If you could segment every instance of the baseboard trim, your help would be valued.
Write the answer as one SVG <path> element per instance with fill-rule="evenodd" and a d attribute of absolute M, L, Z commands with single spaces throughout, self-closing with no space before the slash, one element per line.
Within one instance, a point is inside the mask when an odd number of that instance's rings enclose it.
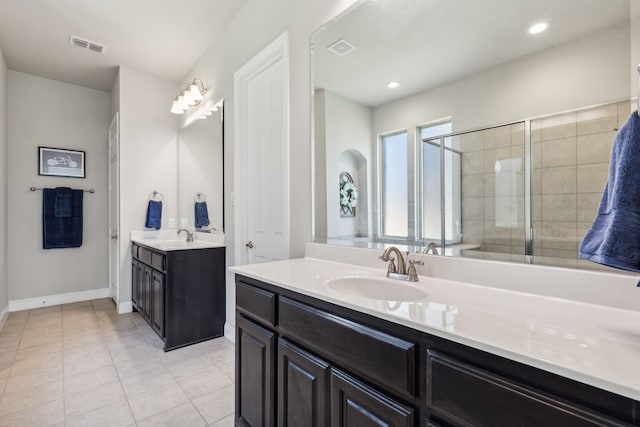
<path fill-rule="evenodd" d="M 90 300 L 110 297 L 110 291 L 108 287 L 93 290 L 73 292 L 61 294 L 15 300 L 9 300 L 9 312 L 13 312 L 42 307 L 58 305 L 63 304 Z"/>
<path fill-rule="evenodd" d="M 117 308 L 118 314 L 122 314 L 131 312 L 133 311 L 133 307 L 132 302 L 131 300 L 127 301 L 117 303 Z"/>
<path fill-rule="evenodd" d="M 224 329 L 224 336 L 231 341 L 235 343 L 235 324 L 230 324 L 229 322 L 225 322 Z"/>
<path fill-rule="evenodd" d="M 9 311 L 9 304 L 7 303 L 0 313 L 0 331 L 1 331 L 8 317 Z"/>

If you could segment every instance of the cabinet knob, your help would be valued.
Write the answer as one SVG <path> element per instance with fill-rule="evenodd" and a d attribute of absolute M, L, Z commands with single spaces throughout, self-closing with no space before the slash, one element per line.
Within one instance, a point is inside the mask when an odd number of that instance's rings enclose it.
<path fill-rule="evenodd" d="M 244 245 L 246 246 L 244 247 L 250 248 L 250 249 L 254 248 L 254 245 L 252 241 L 250 241 Z"/>

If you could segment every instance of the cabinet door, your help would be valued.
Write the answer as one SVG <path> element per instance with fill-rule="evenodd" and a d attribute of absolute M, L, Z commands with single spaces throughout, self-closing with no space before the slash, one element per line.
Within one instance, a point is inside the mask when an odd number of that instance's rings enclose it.
<path fill-rule="evenodd" d="M 151 325 L 158 335 L 163 338 L 164 334 L 165 317 L 164 312 L 165 288 L 165 275 L 155 270 L 151 270 L 151 285 L 150 312 Z"/>
<path fill-rule="evenodd" d="M 361 383 L 355 379 L 339 371 L 331 369 L 331 426 L 338 426 L 353 427 L 372 426 L 407 427 L 415 425 L 413 409 L 402 405 L 386 396 Z"/>
<path fill-rule="evenodd" d="M 275 333 L 256 324 L 239 315 L 236 322 L 237 326 L 236 341 L 236 425 L 258 427 L 271 427 L 275 425 L 275 353 L 276 337 Z"/>
<path fill-rule="evenodd" d="M 152 272 L 151 268 L 145 265 L 141 264 L 141 270 L 140 297 L 141 303 L 143 307 L 142 313 L 144 318 L 150 323 L 150 319 L 151 303 L 150 299 L 151 297 L 151 290 Z"/>
<path fill-rule="evenodd" d="M 139 262 L 138 262 L 136 266 L 137 290 L 137 305 L 138 311 L 143 318 L 148 319 L 147 310 L 146 296 L 145 289 L 145 265 Z"/>
<path fill-rule="evenodd" d="M 139 283 L 138 266 L 138 262 L 134 260 L 132 262 L 132 303 L 133 307 L 137 312 L 138 308 Z"/>
<path fill-rule="evenodd" d="M 318 427 L 329 426 L 328 403 L 329 365 L 322 360 L 308 353 L 284 339 L 279 339 L 278 344 L 278 426 L 282 427 L 289 426 L 303 426 Z"/>

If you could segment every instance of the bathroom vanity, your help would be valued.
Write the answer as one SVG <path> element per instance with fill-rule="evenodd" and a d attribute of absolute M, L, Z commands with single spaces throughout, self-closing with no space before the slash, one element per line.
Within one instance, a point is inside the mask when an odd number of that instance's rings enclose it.
<path fill-rule="evenodd" d="M 597 307 L 549 298 L 424 277 L 415 285 L 384 278 L 384 271 L 333 262 L 306 258 L 231 268 L 236 274 L 236 425 L 253 426 L 343 425 L 348 426 L 382 425 L 403 426 L 609 426 L 640 425 L 640 382 L 633 366 L 637 349 L 604 340 L 598 331 L 588 332 L 590 317 L 609 319 L 612 323 L 639 320 L 636 313 L 598 311 Z M 398 287 L 397 301 L 390 297 L 394 285 Z M 553 329 L 554 324 L 564 324 L 566 329 Z M 614 366 L 629 361 L 629 366 Z"/>
<path fill-rule="evenodd" d="M 225 246 L 196 242 L 150 242 L 146 244 L 136 240 L 132 245 L 132 298 L 133 306 L 148 323 L 164 342 L 164 350 L 166 351 L 217 337 L 222 336 L 225 319 Z"/>

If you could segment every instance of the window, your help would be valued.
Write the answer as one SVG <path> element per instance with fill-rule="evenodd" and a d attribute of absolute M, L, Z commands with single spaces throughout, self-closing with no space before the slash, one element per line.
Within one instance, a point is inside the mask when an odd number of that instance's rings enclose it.
<path fill-rule="evenodd" d="M 408 234 L 408 155 L 407 132 L 383 135 L 380 140 L 380 235 L 386 237 L 401 237 L 406 239 Z"/>

